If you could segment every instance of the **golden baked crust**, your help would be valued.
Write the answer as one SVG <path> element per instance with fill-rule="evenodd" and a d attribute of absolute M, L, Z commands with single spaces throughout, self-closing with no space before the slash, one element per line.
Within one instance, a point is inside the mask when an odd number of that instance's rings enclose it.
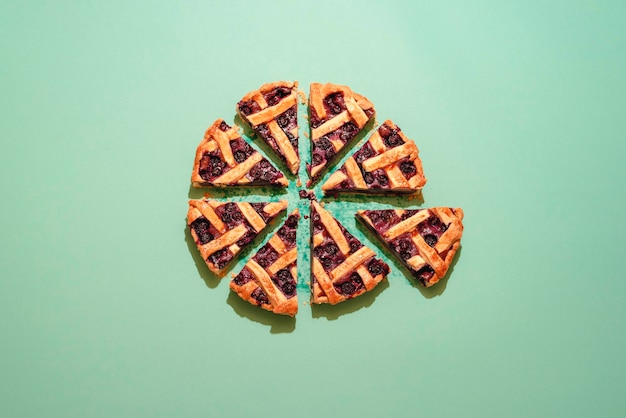
<path fill-rule="evenodd" d="M 298 172 L 300 161 L 298 145 L 297 103 L 298 82 L 279 81 L 262 85 L 259 89 L 249 92 L 238 103 L 236 109 L 242 120 L 246 121 L 259 137 L 265 141 L 287 165 L 290 171 L 294 174 Z"/>
<path fill-rule="evenodd" d="M 296 289 L 297 283 L 297 249 L 295 232 L 300 215 L 297 208 L 289 216 L 285 222 L 277 232 L 255 255 L 251 257 L 242 270 L 230 283 L 230 288 L 243 299 L 262 308 L 275 313 L 293 316 L 298 312 L 298 301 Z"/>
<path fill-rule="evenodd" d="M 435 207 L 430 209 L 406 210 L 357 210 L 357 218 L 364 222 L 391 251 L 411 272 L 424 286 L 429 287 L 435 284 L 444 277 L 460 245 L 460 241 L 463 233 L 463 226 L 462 222 L 464 214 L 461 208 Z"/>
<path fill-rule="evenodd" d="M 238 127 L 231 127 L 222 119 L 217 119 L 207 130 L 202 141 L 197 148 L 191 179 L 193 187 L 214 186 L 218 187 L 246 185 L 250 186 L 262 186 L 266 185 L 284 187 L 288 186 L 288 180 L 269 161 L 242 139 Z"/>
<path fill-rule="evenodd" d="M 327 194 L 331 193 L 348 192 L 373 193 L 413 193 L 419 191 L 426 184 L 418 149 L 414 141 L 410 139 L 390 120 L 386 120 L 371 136 L 365 144 L 353 155 L 347 159 L 343 166 L 333 173 L 322 186 L 322 190 Z"/>
<path fill-rule="evenodd" d="M 287 208 L 287 200 L 269 203 L 223 202 L 201 199 L 203 200 L 190 200 L 187 218 L 192 237 L 202 257 L 211 271 L 218 276 L 222 275 L 228 264 L 262 231 L 267 227 L 269 222 L 276 217 L 279 213 Z"/>
<path fill-rule="evenodd" d="M 389 271 L 388 265 L 376 258 L 373 250 L 365 246 L 345 229 L 334 217 L 316 202 L 311 201 L 311 302 L 316 304 L 325 303 L 335 304 L 360 295 L 372 289 L 385 278 Z"/>
<path fill-rule="evenodd" d="M 317 179 L 329 165 L 333 163 L 339 153 L 364 129 L 368 122 L 374 118 L 375 112 L 373 104 L 365 97 L 355 93 L 347 86 L 328 83 L 324 84 L 318 83 L 312 83 L 310 87 L 309 104 L 309 116 L 311 148 L 311 163 L 307 165 L 308 176 L 313 180 Z"/>

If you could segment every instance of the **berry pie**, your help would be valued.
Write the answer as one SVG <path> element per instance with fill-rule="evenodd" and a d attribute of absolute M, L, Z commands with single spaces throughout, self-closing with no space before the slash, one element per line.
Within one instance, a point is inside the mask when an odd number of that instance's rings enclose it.
<path fill-rule="evenodd" d="M 293 316 L 298 312 L 298 300 L 296 291 L 297 283 L 297 254 L 296 233 L 299 217 L 298 208 L 290 214 L 285 222 L 277 232 L 270 239 L 246 264 L 240 273 L 234 277 L 229 287 L 243 299 L 262 308 L 275 313 Z"/>
<path fill-rule="evenodd" d="M 242 139 L 236 127 L 231 127 L 222 119 L 217 119 L 206 132 L 203 140 L 197 149 L 191 180 L 193 187 L 242 185 L 255 186 L 274 186 L 287 187 L 288 183 L 285 177 L 265 158 Z"/>
<path fill-rule="evenodd" d="M 390 270 L 387 264 L 376 258 L 373 250 L 365 246 L 351 234 L 328 212 L 315 201 L 311 201 L 311 246 L 312 250 L 311 281 L 311 302 L 317 304 L 326 303 L 335 304 L 360 295 L 367 291 L 371 290 L 386 277 Z"/>
<path fill-rule="evenodd" d="M 227 203 L 210 200 L 190 200 L 187 218 L 191 234 L 199 250 L 209 269 L 218 276 L 222 274 L 228 263 L 262 231 L 267 227 L 269 222 L 287 208 L 287 201 L 283 200 L 278 202 L 264 203 L 229 202 Z"/>
<path fill-rule="evenodd" d="M 363 221 L 391 251 L 408 268 L 415 278 L 425 286 L 430 287 L 444 277 L 459 247 L 463 231 L 463 211 L 459 208 L 436 207 L 431 209 L 401 210 L 363 210 L 357 211 L 357 217 Z"/>
<path fill-rule="evenodd" d="M 391 121 L 387 120 L 375 131 L 364 145 L 346 161 L 342 167 L 331 175 L 322 186 L 322 190 L 327 194 L 341 192 L 394 193 L 412 193 L 421 189 L 426 182 L 423 172 L 421 160 L 418 155 L 419 151 L 413 140 L 406 137 L 402 131 Z"/>
<path fill-rule="evenodd" d="M 298 146 L 297 95 L 298 95 L 297 82 L 290 82 L 281 81 L 265 84 L 258 89 L 247 94 L 239 101 L 236 108 L 239 115 L 268 146 L 272 148 L 293 174 L 298 172 L 300 161 Z"/>
<path fill-rule="evenodd" d="M 374 105 L 366 98 L 353 92 L 349 87 L 329 83 L 325 84 L 312 83 L 310 87 L 309 104 L 309 121 L 311 132 L 311 163 L 307 165 L 307 170 L 312 181 L 315 181 L 336 158 L 337 154 L 353 139 L 362 131 L 375 114 Z"/>

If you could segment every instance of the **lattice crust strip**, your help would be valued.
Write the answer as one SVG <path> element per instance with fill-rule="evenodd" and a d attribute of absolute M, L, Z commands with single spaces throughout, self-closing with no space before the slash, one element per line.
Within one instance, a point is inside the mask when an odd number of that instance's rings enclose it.
<path fill-rule="evenodd" d="M 218 276 L 222 275 L 227 266 L 237 255 L 244 248 L 250 244 L 258 234 L 268 227 L 269 222 L 287 208 L 287 201 L 283 200 L 275 202 L 249 203 L 245 202 L 220 202 L 202 199 L 203 200 L 190 200 L 187 218 L 191 235 L 202 257 L 211 271 Z"/>
<path fill-rule="evenodd" d="M 326 303 L 335 304 L 360 295 L 371 290 L 386 277 L 389 272 L 389 265 L 376 258 L 373 250 L 365 246 L 351 234 L 327 211 L 318 202 L 312 201 L 311 206 L 311 258 L 312 262 L 311 271 L 311 303 Z"/>
<path fill-rule="evenodd" d="M 240 273 L 234 277 L 230 283 L 230 288 L 243 299 L 266 310 L 279 314 L 294 316 L 298 309 L 298 300 L 296 291 L 297 285 L 297 257 L 296 234 L 297 227 L 300 216 L 297 208 L 289 216 L 285 222 L 263 247 L 248 261 Z"/>
<path fill-rule="evenodd" d="M 342 192 L 387 193 L 413 193 L 419 191 L 426 183 L 418 149 L 414 141 L 410 139 L 390 120 L 386 120 L 370 137 L 366 143 L 350 157 L 346 161 L 338 170 L 334 172 L 322 186 L 322 190 L 327 194 Z"/>
<path fill-rule="evenodd" d="M 254 131 L 277 155 L 287 166 L 292 174 L 297 174 L 300 163 L 298 144 L 298 129 L 297 112 L 298 82 L 279 81 L 262 85 L 259 89 L 248 93 L 239 101 L 236 108 L 239 115 Z"/>
<path fill-rule="evenodd" d="M 464 214 L 461 208 L 435 207 L 430 209 L 404 210 L 397 209 L 385 210 L 357 210 L 357 218 L 364 222 L 391 251 L 410 271 L 416 279 L 426 287 L 432 286 L 444 277 L 449 268 L 460 245 L 460 241 L 463 233 L 463 226 L 462 222 Z"/>

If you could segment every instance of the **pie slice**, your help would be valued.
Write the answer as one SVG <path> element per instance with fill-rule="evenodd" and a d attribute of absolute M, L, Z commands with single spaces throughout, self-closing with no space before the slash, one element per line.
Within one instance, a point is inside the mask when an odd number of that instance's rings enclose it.
<path fill-rule="evenodd" d="M 298 82 L 279 81 L 262 85 L 259 89 L 246 94 L 237 105 L 237 111 L 240 116 L 268 146 L 272 148 L 293 174 L 297 174 L 300 163 L 298 147 L 297 90 Z"/>
<path fill-rule="evenodd" d="M 236 257 L 259 233 L 265 229 L 270 221 L 287 208 L 287 201 L 283 200 L 269 203 L 223 202 L 201 199 L 203 200 L 190 200 L 187 218 L 191 234 L 199 250 L 209 269 L 218 276 L 222 274 L 228 263 Z"/>
<path fill-rule="evenodd" d="M 444 277 L 459 247 L 463 231 L 462 221 L 464 214 L 461 208 L 435 207 L 430 209 L 388 210 L 363 210 L 357 211 L 357 215 L 378 237 L 391 251 L 397 258 L 403 262 L 417 280 L 427 287 L 432 286 Z"/>
<path fill-rule="evenodd" d="M 373 104 L 366 98 L 353 92 L 349 87 L 329 83 L 325 84 L 312 83 L 310 87 L 309 104 L 309 122 L 311 130 L 311 163 L 307 165 L 307 170 L 312 181 L 316 180 L 335 159 L 338 153 L 355 138 L 374 116 L 375 112 Z"/>
<path fill-rule="evenodd" d="M 297 255 L 296 232 L 300 216 L 297 208 L 290 214 L 285 222 L 277 232 L 270 239 L 246 264 L 240 273 L 234 277 L 230 284 L 230 288 L 234 291 L 243 299 L 266 310 L 279 314 L 294 316 L 298 309 L 298 300 L 296 291 L 297 283 Z"/>
<path fill-rule="evenodd" d="M 367 291 L 371 290 L 382 280 L 386 277 L 390 270 L 387 264 L 376 258 L 373 250 L 365 246 L 351 234 L 328 212 L 315 201 L 311 201 L 311 246 L 312 250 L 311 283 L 311 301 L 318 304 L 325 303 L 335 304 L 360 295 Z"/>
<path fill-rule="evenodd" d="M 229 126 L 223 119 L 217 119 L 206 132 L 204 138 L 197 149 L 191 180 L 193 187 L 246 185 L 253 186 L 277 186 L 284 187 L 288 186 L 288 182 L 284 175 L 279 171 L 264 157 L 241 138 L 238 128 Z"/>
<path fill-rule="evenodd" d="M 322 190 L 327 194 L 341 192 L 382 193 L 413 193 L 421 189 L 426 182 L 423 171 L 418 149 L 413 140 L 407 138 L 397 125 L 388 119 L 374 132 L 366 143 L 353 155 L 347 159 L 343 166 L 332 174 L 322 186 Z"/>

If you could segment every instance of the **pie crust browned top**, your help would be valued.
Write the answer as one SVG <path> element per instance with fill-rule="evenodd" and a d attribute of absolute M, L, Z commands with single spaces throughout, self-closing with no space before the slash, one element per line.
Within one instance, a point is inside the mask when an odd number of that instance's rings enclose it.
<path fill-rule="evenodd" d="M 363 221 L 392 252 L 408 268 L 418 281 L 427 287 L 432 286 L 444 277 L 459 247 L 463 231 L 462 221 L 464 214 L 461 208 L 435 207 L 428 209 L 419 209 L 361 210 L 357 211 L 357 217 Z"/>
<path fill-rule="evenodd" d="M 229 263 L 262 231 L 267 227 L 269 222 L 287 208 L 287 201 L 255 203 L 239 202 L 222 202 L 201 199 L 203 200 L 190 200 L 187 218 L 191 235 L 208 267 L 216 275 L 221 275 Z"/>
<path fill-rule="evenodd" d="M 371 290 L 386 277 L 389 272 L 389 266 L 375 257 L 375 252 L 364 245 L 344 228 L 337 220 L 316 201 L 311 201 L 311 301 L 316 304 L 325 303 L 335 304 L 360 295 Z"/>
<path fill-rule="evenodd" d="M 341 168 L 333 173 L 323 185 L 322 189 L 325 193 L 350 192 L 389 193 L 412 193 L 421 189 L 426 182 L 418 149 L 414 141 L 405 136 L 403 132 L 392 121 L 387 120 L 373 133 L 365 144 L 347 160 Z"/>
<path fill-rule="evenodd" d="M 298 133 L 297 108 L 298 82 L 279 81 L 262 85 L 259 89 L 249 92 L 238 103 L 236 109 L 241 118 L 248 123 L 254 131 L 282 160 L 294 175 L 298 172 L 300 161 L 298 146 Z"/>
<path fill-rule="evenodd" d="M 313 181 L 317 179 L 329 165 L 333 163 L 337 156 L 365 127 L 369 121 L 373 119 L 375 112 L 374 106 L 367 98 L 353 92 L 349 87 L 330 83 L 323 84 L 319 83 L 312 83 L 310 87 L 309 104 L 309 117 L 311 148 L 311 163 L 306 165 L 309 176 Z"/>
<path fill-rule="evenodd" d="M 300 215 L 297 208 L 289 216 L 282 226 L 258 252 L 250 258 L 240 273 L 234 277 L 230 284 L 230 288 L 242 298 L 271 312 L 293 316 L 297 313 L 298 307 L 297 288 L 297 255 L 296 232 Z"/>
<path fill-rule="evenodd" d="M 207 130 L 202 141 L 197 148 L 191 180 L 194 187 L 211 186 L 230 186 L 237 185 L 260 186 L 265 185 L 287 187 L 288 183 L 283 174 L 279 171 L 264 157 L 241 138 L 238 128 L 229 126 L 223 119 L 217 119 Z"/>

